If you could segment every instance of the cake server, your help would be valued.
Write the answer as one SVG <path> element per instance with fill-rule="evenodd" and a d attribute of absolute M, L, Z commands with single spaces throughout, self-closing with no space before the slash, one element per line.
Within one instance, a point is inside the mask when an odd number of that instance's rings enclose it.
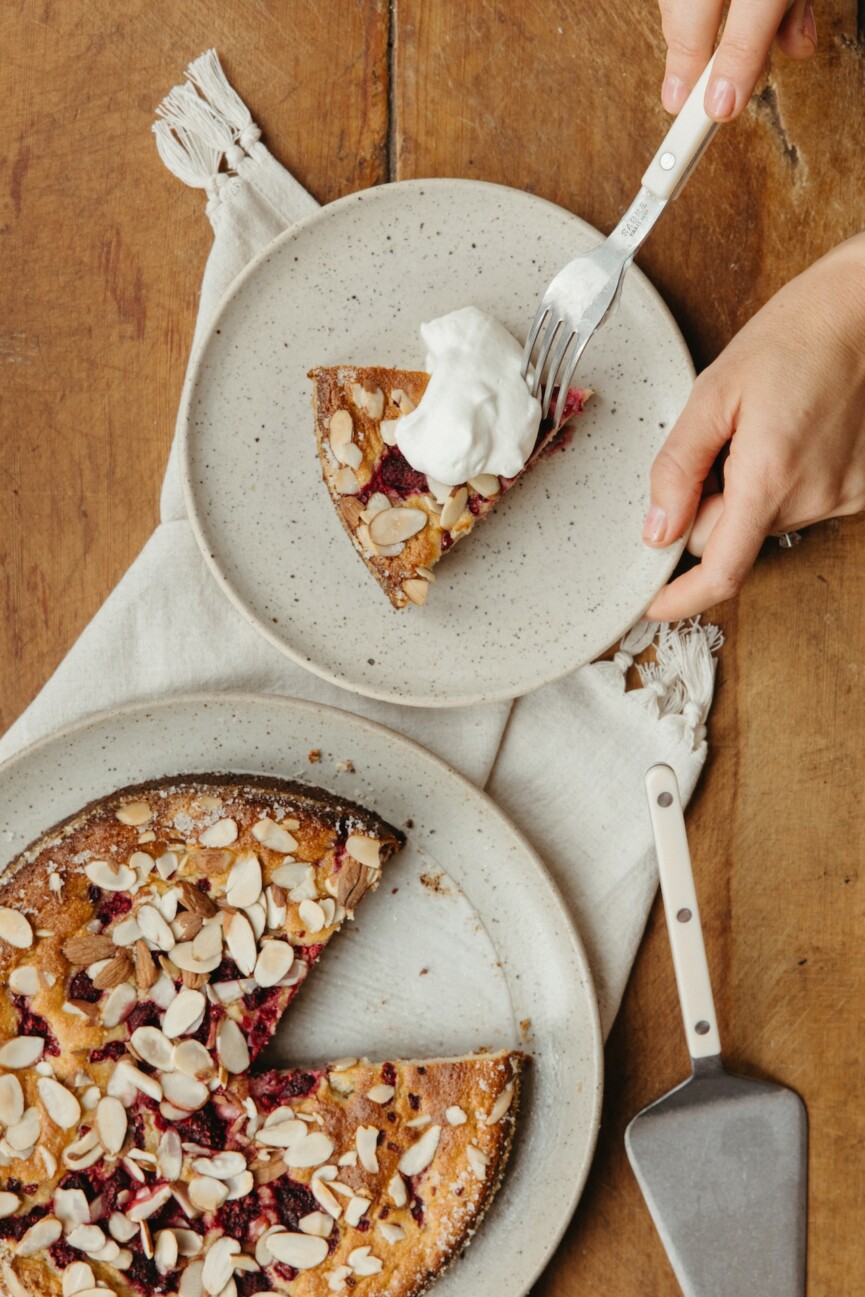
<path fill-rule="evenodd" d="M 658 860 L 662 892 L 686 1037 L 692 1060 L 692 1077 L 638 1114 L 627 1127 L 625 1141 L 628 1156 L 685 1297 L 803 1297 L 805 1287 L 807 1170 L 807 1115 L 802 1099 L 788 1087 L 733 1075 L 724 1067 L 679 791 L 675 774 L 668 765 L 655 765 L 645 777 Z"/>

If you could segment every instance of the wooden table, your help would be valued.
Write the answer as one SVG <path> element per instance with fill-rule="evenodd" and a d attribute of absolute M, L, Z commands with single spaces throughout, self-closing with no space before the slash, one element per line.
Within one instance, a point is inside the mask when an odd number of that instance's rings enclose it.
<path fill-rule="evenodd" d="M 394 178 L 450 174 L 509 183 L 553 199 L 607 231 L 629 199 L 666 122 L 657 100 L 663 51 L 654 4 L 581 5 L 572 0 L 336 0 L 314 4 L 293 0 L 88 0 L 6 0 L 1 9 L 4 297 L 0 352 L 6 379 L 0 446 L 0 726 L 8 726 L 38 690 L 151 533 L 196 311 L 196 295 L 211 238 L 199 195 L 185 189 L 162 168 L 149 133 L 154 105 L 192 57 L 214 44 L 275 153 L 321 201 Z M 865 719 L 865 519 L 814 527 L 794 553 L 770 545 L 742 596 L 716 613 L 727 634 L 711 726 L 711 756 L 689 819 L 723 1032 L 732 1065 L 793 1084 L 805 1098 L 811 1115 L 810 1297 L 835 1297 L 861 1290 L 865 1268 L 865 1132 L 860 1036 L 865 973 L 865 820 L 861 813 Z M 776 64 L 742 123 L 721 133 L 682 198 L 653 235 L 641 261 L 674 310 L 700 363 L 708 362 L 761 303 L 793 274 L 861 225 L 865 177 L 865 41 L 854 0 L 818 3 L 821 50 L 811 65 Z M 541 1296 L 672 1297 L 678 1290 L 623 1154 L 622 1131 L 631 1114 L 683 1077 L 686 1066 L 665 933 L 656 907 L 608 1050 L 604 1127 L 588 1190 L 558 1254 L 535 1290 Z"/>

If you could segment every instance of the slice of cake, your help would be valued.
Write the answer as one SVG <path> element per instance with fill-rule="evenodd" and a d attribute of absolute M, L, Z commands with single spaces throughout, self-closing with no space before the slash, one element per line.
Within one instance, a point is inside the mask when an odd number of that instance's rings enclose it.
<path fill-rule="evenodd" d="M 545 420 L 541 425 L 535 446 L 521 473 L 509 479 L 485 473 L 457 487 L 446 486 L 413 469 L 396 446 L 396 421 L 417 408 L 430 379 L 425 372 L 339 366 L 312 369 L 315 430 L 323 476 L 340 518 L 353 544 L 396 608 L 425 603 L 437 561 L 476 524 L 535 462 L 568 420 L 582 411 L 589 389 L 570 389 L 561 426 Z"/>

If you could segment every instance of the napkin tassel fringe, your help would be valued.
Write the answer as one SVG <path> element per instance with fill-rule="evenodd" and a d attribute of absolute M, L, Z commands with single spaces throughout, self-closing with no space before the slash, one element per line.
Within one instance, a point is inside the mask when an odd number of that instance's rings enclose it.
<path fill-rule="evenodd" d="M 173 88 L 155 110 L 159 119 L 153 126 L 158 151 L 166 167 L 186 185 L 206 190 L 209 200 L 209 210 L 220 202 L 222 190 L 246 159 L 255 157 L 261 134 L 247 107 L 230 85 L 223 71 L 215 50 L 211 49 L 192 62 L 186 70 L 188 81 Z"/>
<path fill-rule="evenodd" d="M 634 662 L 634 656 L 653 645 L 656 660 L 636 665 L 642 687 L 630 692 L 662 718 L 670 718 L 677 722 L 694 749 L 706 739 L 705 723 L 713 697 L 716 667 L 716 655 L 723 642 L 723 634 L 719 627 L 701 623 L 699 618 L 675 624 L 639 623 L 624 637 L 613 661 L 623 675 Z"/>

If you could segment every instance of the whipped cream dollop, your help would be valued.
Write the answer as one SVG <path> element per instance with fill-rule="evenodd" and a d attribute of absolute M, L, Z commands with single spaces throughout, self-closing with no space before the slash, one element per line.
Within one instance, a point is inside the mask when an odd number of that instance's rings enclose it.
<path fill-rule="evenodd" d="M 511 478 L 522 470 L 535 444 L 541 417 L 541 407 L 521 375 L 522 346 L 502 324 L 475 307 L 465 307 L 421 325 L 420 333 L 427 350 L 426 368 L 432 377 L 416 410 L 398 419 L 394 431 L 398 448 L 413 469 L 449 486 L 460 485 L 484 473 Z"/>

